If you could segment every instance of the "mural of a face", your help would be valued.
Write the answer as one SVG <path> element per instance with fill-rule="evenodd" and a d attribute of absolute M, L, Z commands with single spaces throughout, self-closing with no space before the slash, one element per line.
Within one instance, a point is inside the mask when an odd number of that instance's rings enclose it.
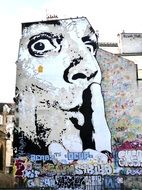
<path fill-rule="evenodd" d="M 70 19 L 53 21 L 49 21 L 38 23 L 31 23 L 24 25 L 17 64 L 16 95 L 15 99 L 17 106 L 17 110 L 16 114 L 17 120 L 17 125 L 15 128 L 15 154 L 20 155 L 32 154 L 37 155 L 50 155 L 54 160 L 63 163 L 70 163 L 75 159 L 69 159 L 68 154 L 76 152 L 88 152 L 93 155 L 95 155 L 96 151 L 102 153 L 111 153 L 111 138 L 109 129 L 105 118 L 103 98 L 101 92 L 101 72 L 95 56 L 97 48 L 97 39 L 94 31 L 86 18 Z"/>

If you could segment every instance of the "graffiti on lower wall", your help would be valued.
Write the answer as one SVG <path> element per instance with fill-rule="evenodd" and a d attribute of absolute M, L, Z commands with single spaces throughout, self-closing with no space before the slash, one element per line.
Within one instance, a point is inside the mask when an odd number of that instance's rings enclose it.
<path fill-rule="evenodd" d="M 122 184 L 123 178 L 112 176 L 111 176 L 112 172 L 112 168 L 110 164 L 103 165 L 99 165 L 93 166 L 93 164 L 87 165 L 89 164 L 84 164 L 79 166 L 74 163 L 70 165 L 56 164 L 47 163 L 43 165 L 42 162 L 31 162 L 29 161 L 30 159 L 26 157 L 22 157 L 21 159 L 19 158 L 15 161 L 14 165 L 15 169 L 15 177 L 19 178 L 23 178 L 25 182 L 28 187 L 47 187 L 75 189 L 83 189 L 88 186 L 88 187 L 92 187 L 97 186 L 98 188 L 105 184 L 106 189 L 107 188 L 120 188 L 121 184 Z M 109 177 L 110 174 L 111 177 Z"/>
<path fill-rule="evenodd" d="M 91 182 L 100 185 L 105 184 L 106 188 L 121 188 L 123 181 L 123 176 L 134 175 L 141 175 L 142 159 L 142 144 L 141 140 L 142 113 L 140 108 L 141 100 L 139 96 L 136 98 L 139 93 L 138 86 L 136 82 L 136 68 L 134 63 L 105 51 L 98 49 L 98 37 L 91 25 L 85 17 L 80 18 L 44 21 L 29 23 L 23 23 L 22 37 L 20 43 L 19 53 L 17 63 L 17 72 L 15 96 L 16 109 L 14 135 L 14 173 L 15 177 L 26 181 L 26 186 L 31 187 L 58 186 L 58 188 L 80 188 L 87 184 L 85 176 L 90 176 Z"/>

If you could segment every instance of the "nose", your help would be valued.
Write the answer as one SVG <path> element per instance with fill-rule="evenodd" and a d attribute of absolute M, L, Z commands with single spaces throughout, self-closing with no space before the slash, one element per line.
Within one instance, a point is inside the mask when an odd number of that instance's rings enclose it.
<path fill-rule="evenodd" d="M 88 62 L 86 63 L 84 62 L 83 57 L 80 56 L 80 57 L 73 59 L 70 64 L 68 68 L 65 69 L 63 76 L 64 80 L 68 83 L 74 83 L 74 81 L 81 79 L 87 79 L 88 81 L 96 76 L 98 72 L 98 71 L 97 67 L 95 70 L 95 66 L 92 66 L 92 64 Z"/>

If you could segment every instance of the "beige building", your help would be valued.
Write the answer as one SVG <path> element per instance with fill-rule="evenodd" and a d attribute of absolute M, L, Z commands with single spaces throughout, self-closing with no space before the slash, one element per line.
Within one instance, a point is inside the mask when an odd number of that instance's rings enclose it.
<path fill-rule="evenodd" d="M 6 103 L 0 103 L 0 171 L 5 173 L 9 173 L 9 171 L 12 165 L 12 161 L 13 151 L 12 146 L 13 140 L 13 136 L 14 118 L 14 104 Z"/>
<path fill-rule="evenodd" d="M 138 80 L 142 80 L 142 33 L 127 33 L 123 32 L 119 34 L 118 35 L 118 42 L 116 43 L 99 43 L 100 48 L 101 48 L 107 51 L 121 56 L 129 60 L 134 62 L 137 66 L 137 78 Z"/>

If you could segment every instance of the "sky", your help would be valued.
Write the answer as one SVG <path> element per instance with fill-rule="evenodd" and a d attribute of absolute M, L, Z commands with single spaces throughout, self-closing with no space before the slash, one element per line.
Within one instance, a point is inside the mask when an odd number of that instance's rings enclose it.
<path fill-rule="evenodd" d="M 83 16 L 87 17 L 94 29 L 99 31 L 99 42 L 117 42 L 117 34 L 123 31 L 128 32 L 138 32 L 142 33 L 142 25 L 141 21 L 142 17 L 142 0 L 0 0 L 0 25 L 1 23 L 0 32 L 0 71 L 0 103 L 13 103 L 13 98 L 15 95 L 16 68 L 16 63 L 18 55 L 19 43 L 21 36 L 21 23 L 45 20 L 48 15 L 56 15 L 60 18 L 71 18 Z"/>

